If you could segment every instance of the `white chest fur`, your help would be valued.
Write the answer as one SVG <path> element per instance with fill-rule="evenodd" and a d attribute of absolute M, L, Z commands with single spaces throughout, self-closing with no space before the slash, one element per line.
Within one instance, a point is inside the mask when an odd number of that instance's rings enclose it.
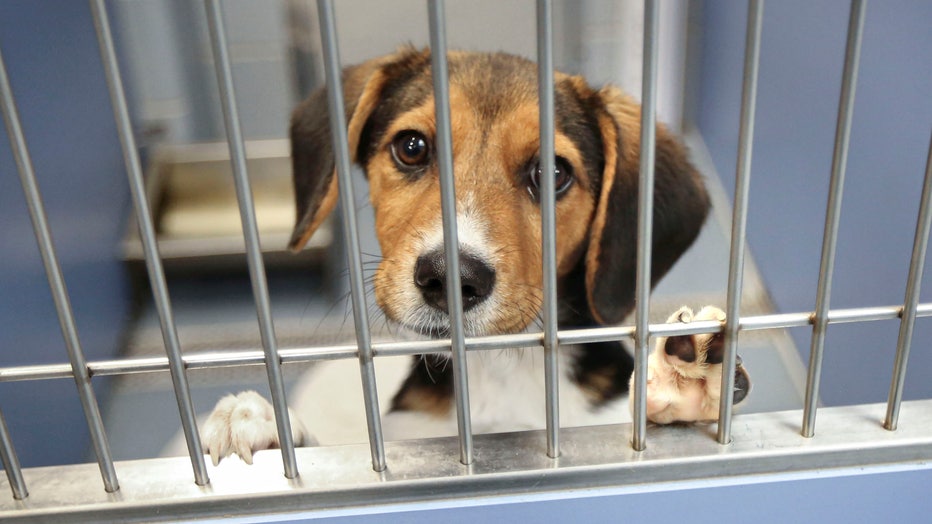
<path fill-rule="evenodd" d="M 543 351 L 537 348 L 494 351 L 470 352 L 467 357 L 471 418 L 474 433 L 492 433 L 545 428 L 545 387 Z M 320 363 L 291 393 L 290 404 L 321 445 L 366 442 L 367 435 L 360 375 L 356 360 Z M 396 440 L 453 435 L 457 433 L 455 411 L 444 416 L 415 412 L 388 412 L 392 398 L 408 374 L 412 362 L 410 357 L 389 357 L 376 360 L 376 373 L 385 439 Z M 570 363 L 567 355 L 572 349 L 564 349 L 564 356 L 560 360 L 560 412 L 561 426 L 595 425 L 630 421 L 626 400 L 622 399 L 594 409 L 579 388 L 567 378 Z"/>

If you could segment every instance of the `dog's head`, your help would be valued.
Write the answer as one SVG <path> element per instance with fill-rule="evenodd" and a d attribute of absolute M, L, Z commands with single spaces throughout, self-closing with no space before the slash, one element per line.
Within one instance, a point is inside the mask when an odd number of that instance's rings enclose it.
<path fill-rule="evenodd" d="M 450 101 L 461 273 L 467 335 L 521 332 L 537 317 L 542 301 L 541 224 L 538 189 L 540 184 L 537 65 L 509 54 L 449 53 Z M 422 333 L 443 336 L 448 328 L 433 96 L 429 51 L 407 49 L 343 70 L 350 153 L 366 173 L 383 257 L 375 276 L 376 301 L 389 318 Z M 561 298 L 580 293 L 589 311 L 579 315 L 601 323 L 618 323 L 632 309 L 634 301 L 640 107 L 616 88 L 591 89 L 583 79 L 557 73 L 555 100 L 557 267 Z M 658 125 L 653 236 L 652 278 L 655 283 L 693 242 L 710 206 L 700 178 L 687 160 L 685 150 Z M 336 205 L 337 191 L 325 91 L 319 90 L 295 110 L 291 130 L 297 222 L 289 248 L 299 250 Z"/>

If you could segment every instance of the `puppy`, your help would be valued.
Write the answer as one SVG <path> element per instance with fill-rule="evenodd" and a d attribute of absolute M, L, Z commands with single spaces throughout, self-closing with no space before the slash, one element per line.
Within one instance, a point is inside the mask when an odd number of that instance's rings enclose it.
<path fill-rule="evenodd" d="M 581 77 L 555 74 L 555 172 L 542 174 L 539 163 L 539 118 L 536 63 L 504 53 L 451 52 L 448 59 L 459 252 L 466 336 L 522 333 L 538 322 L 542 298 L 540 177 L 553 176 L 556 189 L 556 246 L 560 329 L 619 324 L 634 307 L 640 108 L 634 100 L 614 87 L 591 88 Z M 375 302 L 390 321 L 421 337 L 448 338 L 450 332 L 441 221 L 430 51 L 404 48 L 395 53 L 344 69 L 343 84 L 351 156 L 365 170 L 382 257 L 374 277 Z M 539 347 L 504 351 L 469 352 L 467 360 L 474 432 L 494 432 L 544 427 L 543 363 Z M 382 408 L 384 436 L 394 439 L 456 434 L 451 368 L 443 355 L 426 355 L 410 359 L 376 358 L 376 372 Z M 652 280 L 655 284 L 695 240 L 707 215 L 710 199 L 685 150 L 662 125 L 657 125 Z M 333 209 L 338 196 L 325 91 L 320 89 L 297 107 L 290 123 L 297 217 L 289 248 L 298 252 Z M 582 425 L 620 421 L 633 365 L 632 358 L 619 342 L 561 348 L 561 425 Z M 322 444 L 366 441 L 355 361 L 324 363 L 291 395 L 307 427 L 294 423 L 296 443 L 308 443 L 312 435 Z M 216 460 L 234 452 L 246 457 L 255 449 L 278 445 L 269 404 L 255 393 L 222 400 L 203 431 L 205 446 Z"/>
<path fill-rule="evenodd" d="M 675 422 L 711 421 L 718 420 L 721 386 L 724 342 L 722 333 L 678 336 L 658 339 L 654 350 L 648 358 L 647 387 L 647 419 L 659 424 L 667 424 Z M 725 312 L 712 306 L 705 306 L 694 317 L 691 308 L 683 307 L 668 319 L 667 323 L 710 320 L 725 321 Z M 749 376 L 738 357 L 735 378 L 734 405 L 736 406 L 746 398 L 750 388 Z M 632 389 L 634 376 L 630 381 Z"/>

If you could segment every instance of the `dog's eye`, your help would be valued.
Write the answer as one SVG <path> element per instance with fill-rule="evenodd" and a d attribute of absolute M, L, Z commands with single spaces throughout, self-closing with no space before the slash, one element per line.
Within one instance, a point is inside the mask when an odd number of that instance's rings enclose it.
<path fill-rule="evenodd" d="M 559 157 L 555 158 L 554 179 L 555 195 L 558 197 L 566 192 L 572 184 L 574 179 L 571 167 L 566 159 Z M 534 161 L 529 167 L 529 183 L 528 188 L 535 200 L 539 200 L 541 176 L 542 173 L 539 161 Z"/>
<path fill-rule="evenodd" d="M 430 146 L 426 137 L 417 131 L 407 130 L 397 134 L 393 140 L 391 146 L 392 155 L 397 165 L 403 169 L 426 166 L 429 161 L 430 157 Z"/>

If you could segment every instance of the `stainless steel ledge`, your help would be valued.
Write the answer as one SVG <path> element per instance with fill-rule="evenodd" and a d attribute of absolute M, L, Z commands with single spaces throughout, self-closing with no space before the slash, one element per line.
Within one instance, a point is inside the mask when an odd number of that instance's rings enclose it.
<path fill-rule="evenodd" d="M 804 476 L 844 474 L 854 469 L 860 472 L 897 467 L 929 467 L 932 462 L 932 400 L 904 402 L 898 431 L 886 431 L 881 425 L 886 406 L 881 404 L 819 409 L 819 433 L 810 439 L 800 436 L 801 411 L 735 416 L 732 443 L 723 447 L 715 439 L 715 425 L 649 427 L 646 451 L 634 452 L 629 444 L 630 425 L 562 429 L 560 458 L 548 459 L 544 431 L 475 436 L 475 463 L 467 467 L 459 463 L 457 438 L 450 438 L 386 443 L 388 469 L 380 474 L 372 470 L 368 445 L 297 449 L 301 477 L 293 481 L 284 477 L 278 451 L 259 452 L 252 467 L 231 459 L 210 468 L 211 485 L 199 488 L 194 482 L 188 458 L 166 458 L 116 463 L 122 489 L 113 495 L 104 492 L 95 464 L 24 469 L 30 496 L 24 501 L 13 500 L 7 479 L 0 480 L 0 516 L 20 521 L 185 520 L 202 517 L 290 514 L 416 502 L 553 493 L 568 489 L 663 490 L 687 481 L 729 482 L 777 480 L 789 474 Z"/>

